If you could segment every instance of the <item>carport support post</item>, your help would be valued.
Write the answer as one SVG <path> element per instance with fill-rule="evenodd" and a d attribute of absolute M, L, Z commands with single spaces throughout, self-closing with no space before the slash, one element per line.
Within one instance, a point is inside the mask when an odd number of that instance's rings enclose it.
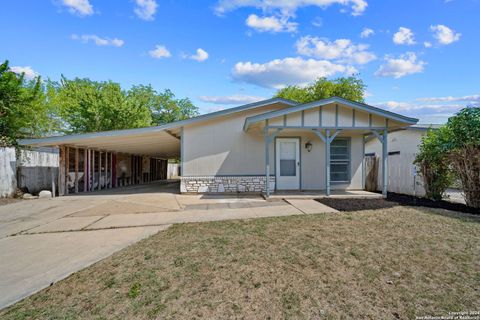
<path fill-rule="evenodd" d="M 98 185 L 97 190 L 101 190 L 101 182 L 102 166 L 102 154 L 100 150 L 98 153 L 98 171 L 99 172 L 98 177 Z"/>
<path fill-rule="evenodd" d="M 105 177 L 104 182 L 105 180 L 105 189 L 108 189 L 108 182 L 107 184 L 108 178 L 108 152 L 105 152 L 105 174 L 104 172 Z"/>
<path fill-rule="evenodd" d="M 83 175 L 84 183 L 83 188 L 83 192 L 86 192 L 88 189 L 88 184 L 87 180 L 88 174 L 88 149 L 86 148 L 84 148 L 83 167 L 84 167 L 83 170 L 84 174 Z"/>
<path fill-rule="evenodd" d="M 67 147 L 65 147 L 65 182 L 65 194 L 67 195 L 69 194 L 68 181 L 69 176 L 70 176 L 69 171 L 70 167 L 69 162 L 69 157 L 70 149 L 67 145 Z"/>
<path fill-rule="evenodd" d="M 382 186 L 382 194 L 385 199 L 387 197 L 388 187 L 388 136 L 387 138 L 388 133 L 388 129 L 384 129 L 382 143 L 382 177 L 383 181 Z"/>
<path fill-rule="evenodd" d="M 74 191 L 76 193 L 78 193 L 79 190 L 78 185 L 78 178 L 79 160 L 79 152 L 78 148 L 75 148 L 75 162 L 74 164 L 75 172 Z"/>

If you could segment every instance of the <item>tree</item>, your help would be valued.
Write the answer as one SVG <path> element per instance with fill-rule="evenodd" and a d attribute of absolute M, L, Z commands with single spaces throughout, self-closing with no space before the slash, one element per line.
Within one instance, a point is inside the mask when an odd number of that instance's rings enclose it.
<path fill-rule="evenodd" d="M 444 128 L 437 130 L 430 129 L 422 139 L 422 141 L 419 147 L 419 152 L 416 156 L 415 163 L 419 166 L 421 175 L 423 179 L 426 197 L 433 200 L 440 200 L 443 198 L 445 191 L 452 182 L 452 173 L 448 159 L 446 145 L 448 135 Z"/>
<path fill-rule="evenodd" d="M 296 86 L 288 86 L 278 91 L 275 96 L 278 97 L 292 100 L 301 103 L 306 103 L 331 97 L 336 96 L 359 102 L 364 102 L 364 95 L 366 86 L 361 79 L 355 76 L 349 77 L 341 77 L 333 80 L 329 80 L 323 77 L 318 79 L 311 84 L 304 87 Z"/>
<path fill-rule="evenodd" d="M 17 140 L 23 138 L 38 137 L 55 130 L 56 122 L 52 119 L 52 115 L 45 101 L 44 89 L 40 77 L 30 81 L 25 80 L 24 74 L 18 75 L 10 70 L 8 61 L 0 64 L 0 145 L 5 146 L 12 146 L 17 144 Z"/>
<path fill-rule="evenodd" d="M 119 84 L 110 81 L 100 82 L 84 79 L 69 80 L 63 77 L 60 82 L 50 82 L 48 88 L 49 101 L 53 104 L 64 125 L 64 133 L 77 133 L 134 128 L 158 125 L 188 118 L 198 114 L 198 108 L 193 105 L 189 99 L 176 99 L 174 94 L 168 89 L 161 93 L 156 92 L 150 85 L 141 85 L 133 86 L 129 91 L 123 91 Z"/>
<path fill-rule="evenodd" d="M 420 167 L 428 197 L 437 200 L 441 199 L 446 188 L 451 184 L 452 178 L 452 174 L 460 179 L 465 198 L 467 205 L 471 206 L 475 208 L 480 208 L 480 107 L 468 107 L 463 109 L 454 116 L 450 118 L 445 126 L 435 131 L 429 131 L 423 139 L 415 161 Z"/>
<path fill-rule="evenodd" d="M 150 112 L 147 106 L 143 104 L 127 103 L 126 97 L 119 84 L 110 81 L 98 82 L 87 79 L 81 79 L 77 78 L 69 80 L 62 76 L 60 82 L 54 82 L 50 81 L 48 87 L 48 95 L 50 99 L 50 103 L 54 106 L 59 116 L 63 122 L 63 131 L 67 133 L 78 133 L 133 128 L 144 127 L 151 124 L 151 119 Z"/>
<path fill-rule="evenodd" d="M 445 142 L 449 161 L 454 172 L 461 182 L 465 200 L 468 205 L 476 208 L 480 208 L 480 107 L 468 107 L 463 109 L 454 116 L 449 119 L 445 128 L 447 138 Z"/>
<path fill-rule="evenodd" d="M 162 92 L 156 95 L 156 102 L 151 109 L 152 113 L 153 123 L 159 125 L 176 121 L 183 120 L 190 118 L 199 114 L 198 109 L 188 98 L 176 99 L 174 93 L 167 89 Z"/>

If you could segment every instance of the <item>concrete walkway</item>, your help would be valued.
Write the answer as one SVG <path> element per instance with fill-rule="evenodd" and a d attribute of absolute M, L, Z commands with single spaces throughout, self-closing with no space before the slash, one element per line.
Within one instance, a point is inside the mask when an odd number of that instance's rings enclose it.
<path fill-rule="evenodd" d="M 22 201 L 0 207 L 0 308 L 5 307 L 68 276 L 98 261 L 127 246 L 167 228 L 174 223 L 196 222 L 294 215 L 309 213 L 331 212 L 335 210 L 315 202 L 296 202 L 292 205 L 281 199 L 266 201 L 260 196 L 241 197 L 224 195 L 220 196 L 206 195 L 178 195 L 178 183 L 173 184 L 152 184 L 49 199 Z"/>

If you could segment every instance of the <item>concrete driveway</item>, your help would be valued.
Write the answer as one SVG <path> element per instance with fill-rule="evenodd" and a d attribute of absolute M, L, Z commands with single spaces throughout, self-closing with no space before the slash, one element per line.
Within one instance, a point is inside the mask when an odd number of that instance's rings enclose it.
<path fill-rule="evenodd" d="M 178 183 L 152 183 L 152 184 L 49 199 L 31 200 L 0 206 L 0 308 L 7 306 L 66 277 L 71 274 L 96 262 L 127 246 L 167 228 L 174 223 L 194 222 L 292 215 L 325 212 L 332 210 L 312 200 L 296 201 L 291 204 L 280 199 L 273 201 L 266 201 L 259 196 L 248 197 L 184 195 L 178 194 Z"/>

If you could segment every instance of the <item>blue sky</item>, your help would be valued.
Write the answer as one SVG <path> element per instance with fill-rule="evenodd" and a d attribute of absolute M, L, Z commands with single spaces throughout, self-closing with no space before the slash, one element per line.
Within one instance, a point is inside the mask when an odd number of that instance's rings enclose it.
<path fill-rule="evenodd" d="M 277 89 L 290 84 L 305 84 L 320 76 L 331 78 L 358 73 L 368 86 L 366 99 L 367 103 L 407 115 L 418 117 L 422 123 L 441 123 L 463 106 L 480 103 L 480 65 L 478 61 L 480 22 L 480 0 L 375 1 L 371 0 L 175 0 L 3 0 L 0 24 L 0 60 L 8 59 L 13 70 L 56 80 L 63 74 L 67 77 L 88 77 L 95 80 L 114 80 L 126 88 L 136 84 L 151 84 L 156 90 L 171 89 L 179 97 L 189 97 L 205 113 L 271 97 Z"/>

